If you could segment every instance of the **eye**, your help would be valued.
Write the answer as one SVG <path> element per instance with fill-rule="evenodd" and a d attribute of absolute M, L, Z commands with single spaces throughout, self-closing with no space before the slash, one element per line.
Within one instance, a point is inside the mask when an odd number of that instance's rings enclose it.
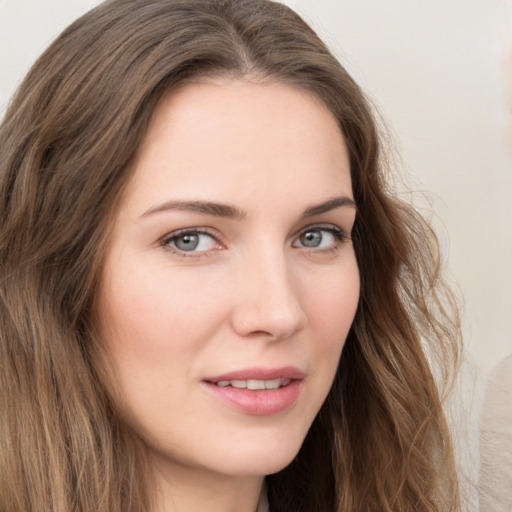
<path fill-rule="evenodd" d="M 322 226 L 308 228 L 301 232 L 299 236 L 292 245 L 295 247 L 303 247 L 311 249 L 335 249 L 347 236 L 342 230 L 334 226 L 326 227 Z"/>
<path fill-rule="evenodd" d="M 183 230 L 169 234 L 161 240 L 162 247 L 163 246 L 179 253 L 202 253 L 217 248 L 219 245 L 215 238 L 208 233 L 196 230 Z"/>

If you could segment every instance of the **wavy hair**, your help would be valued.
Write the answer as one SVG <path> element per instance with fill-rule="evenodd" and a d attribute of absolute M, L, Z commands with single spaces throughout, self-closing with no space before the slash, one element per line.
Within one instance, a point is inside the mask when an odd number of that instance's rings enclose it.
<path fill-rule="evenodd" d="M 139 440 L 118 416 L 101 363 L 103 350 L 94 310 L 105 245 L 120 196 L 131 175 L 131 162 L 161 96 L 184 83 L 213 76 L 236 78 L 247 76 L 287 84 L 310 91 L 326 105 L 338 121 L 348 147 L 357 215 L 353 237 L 361 278 L 360 305 L 343 351 L 334 384 L 296 459 L 281 472 L 267 477 L 270 508 L 279 512 L 411 512 L 454 512 L 460 510 L 452 448 L 443 410 L 441 387 L 457 364 L 459 330 L 456 305 L 441 276 L 438 243 L 427 222 L 389 188 L 386 162 L 372 109 L 360 89 L 309 26 L 288 7 L 268 0 L 110 0 L 93 9 L 66 29 L 33 66 L 11 102 L 0 130 L 0 509 L 4 512 L 53 511 L 144 512 L 152 508 L 148 464 Z"/>

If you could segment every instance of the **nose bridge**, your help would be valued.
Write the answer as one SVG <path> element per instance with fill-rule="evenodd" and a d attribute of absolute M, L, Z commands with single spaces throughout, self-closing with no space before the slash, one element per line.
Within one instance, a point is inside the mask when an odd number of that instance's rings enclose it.
<path fill-rule="evenodd" d="M 286 252 L 284 247 L 274 244 L 261 244 L 257 250 L 248 251 L 239 268 L 239 285 L 241 292 L 238 298 L 233 317 L 235 329 L 241 334 L 245 335 L 257 333 L 264 334 L 273 338 L 286 338 L 302 328 L 306 320 L 306 316 L 301 303 L 300 288 L 298 277 Z"/>

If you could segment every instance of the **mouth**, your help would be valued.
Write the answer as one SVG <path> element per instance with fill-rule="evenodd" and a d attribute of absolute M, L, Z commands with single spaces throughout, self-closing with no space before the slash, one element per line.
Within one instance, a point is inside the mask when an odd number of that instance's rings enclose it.
<path fill-rule="evenodd" d="M 222 380 L 217 382 L 211 383 L 219 387 L 232 387 L 238 389 L 260 390 L 269 389 L 278 389 L 288 385 L 292 379 L 288 378 L 276 378 L 278 379 L 266 380 L 259 380 L 255 379 L 243 380 Z"/>
<path fill-rule="evenodd" d="M 249 369 L 225 374 L 203 380 L 204 387 L 225 405 L 245 414 L 260 416 L 267 416 L 288 410 L 295 404 L 301 392 L 304 375 L 302 371 L 294 367 L 286 367 L 278 369 Z"/>

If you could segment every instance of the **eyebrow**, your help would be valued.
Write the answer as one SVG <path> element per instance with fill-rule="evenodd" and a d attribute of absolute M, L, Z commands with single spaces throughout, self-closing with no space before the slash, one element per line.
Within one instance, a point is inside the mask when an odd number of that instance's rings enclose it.
<path fill-rule="evenodd" d="M 172 200 L 151 208 L 142 214 L 141 218 L 158 213 L 170 210 L 180 210 L 191 211 L 207 215 L 232 219 L 241 219 L 245 217 L 245 212 L 233 206 L 217 203 L 205 201 L 190 201 Z"/>
<path fill-rule="evenodd" d="M 139 218 L 144 218 L 151 215 L 171 210 L 182 210 L 196 212 L 202 214 L 231 219 L 241 220 L 246 216 L 246 212 L 230 205 L 206 201 L 192 200 L 193 201 L 171 200 L 153 207 L 142 214 Z M 309 207 L 301 214 L 301 219 L 307 218 L 327 212 L 340 207 L 346 207 L 357 208 L 354 200 L 347 196 L 341 196 L 332 198 L 320 204 Z"/>
<path fill-rule="evenodd" d="M 320 204 L 309 207 L 305 210 L 301 217 L 303 219 L 324 213 L 340 207 L 345 207 L 356 208 L 356 204 L 354 200 L 347 196 L 341 196 L 332 198 Z"/>

